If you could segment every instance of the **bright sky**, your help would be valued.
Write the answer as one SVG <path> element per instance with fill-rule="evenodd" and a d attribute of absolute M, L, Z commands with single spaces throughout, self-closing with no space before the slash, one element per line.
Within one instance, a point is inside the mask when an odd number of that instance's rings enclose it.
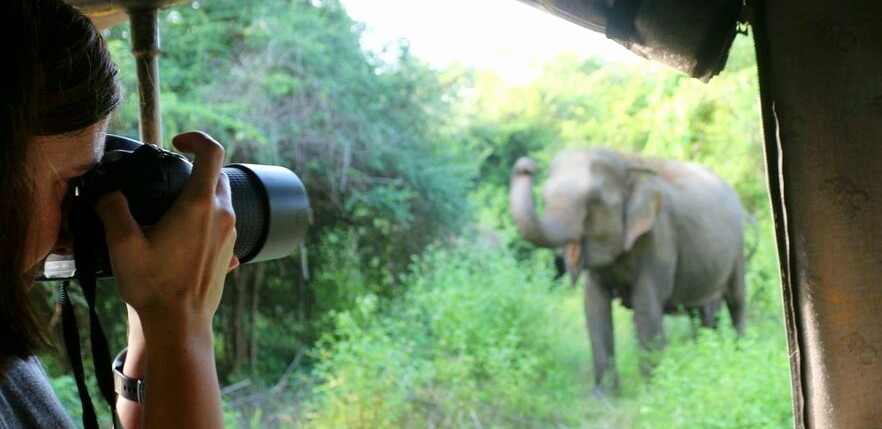
<path fill-rule="evenodd" d="M 542 63 L 564 52 L 571 52 L 581 55 L 596 55 L 611 61 L 642 61 L 618 44 L 606 39 L 604 35 L 588 30 L 516 0 L 340 0 L 353 20 L 365 23 L 367 27 L 362 43 L 366 48 L 376 50 L 389 43 L 403 38 L 410 42 L 412 53 L 434 66 L 440 67 L 457 62 L 478 68 L 492 70 L 511 83 L 526 83 L 537 75 Z"/>

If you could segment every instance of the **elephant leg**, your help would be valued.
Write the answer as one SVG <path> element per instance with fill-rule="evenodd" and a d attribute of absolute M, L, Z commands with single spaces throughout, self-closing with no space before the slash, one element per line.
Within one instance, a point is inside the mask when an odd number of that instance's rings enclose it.
<path fill-rule="evenodd" d="M 701 326 L 706 328 L 715 329 L 717 328 L 718 318 L 717 320 L 717 315 L 721 305 L 719 301 L 714 302 L 703 306 L 699 309 L 701 320 Z"/>
<path fill-rule="evenodd" d="M 698 332 L 698 328 L 699 324 L 703 324 L 703 314 L 702 309 L 693 307 L 689 307 L 684 309 L 685 313 L 686 313 L 688 318 L 692 336 L 693 340 L 697 340 Z"/>
<path fill-rule="evenodd" d="M 618 377 L 615 368 L 612 313 L 611 302 L 612 298 L 611 293 L 599 280 L 595 274 L 588 272 L 586 278 L 585 297 L 584 306 L 592 353 L 594 367 L 595 385 L 595 393 L 604 394 L 610 391 L 615 393 L 618 389 Z"/>
<path fill-rule="evenodd" d="M 665 340 L 662 317 L 663 313 L 663 301 L 659 293 L 657 282 L 650 278 L 638 279 L 632 291 L 633 316 L 640 346 L 647 353 L 642 357 L 640 362 L 641 372 L 644 376 L 649 376 L 655 364 L 651 353 L 664 349 Z"/>
<path fill-rule="evenodd" d="M 743 336 L 744 332 L 745 318 L 745 311 L 746 293 L 744 267 L 744 260 L 742 259 L 737 263 L 729 280 L 724 297 L 728 309 L 735 329 L 738 336 Z"/>
<path fill-rule="evenodd" d="M 717 325 L 717 314 L 721 305 L 720 301 L 700 307 L 689 307 L 685 309 L 689 319 L 689 323 L 691 330 L 692 338 L 695 342 L 698 339 L 699 327 L 712 329 L 716 329 Z"/>

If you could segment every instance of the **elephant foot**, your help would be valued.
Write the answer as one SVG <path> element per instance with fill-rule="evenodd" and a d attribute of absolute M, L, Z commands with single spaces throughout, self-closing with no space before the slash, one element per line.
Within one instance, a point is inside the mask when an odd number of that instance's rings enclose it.
<path fill-rule="evenodd" d="M 611 412 L 613 408 L 614 400 L 618 393 L 618 389 L 606 386 L 595 386 L 592 392 L 590 400 L 596 403 L 604 404 Z"/>
<path fill-rule="evenodd" d="M 595 385 L 592 392 L 595 399 L 606 400 L 616 396 L 619 392 L 619 388 L 618 381 L 617 377 L 608 380 L 604 383 L 599 383 Z"/>
<path fill-rule="evenodd" d="M 602 386 L 595 386 L 592 392 L 593 396 L 597 399 L 605 399 L 614 395 L 615 393 L 611 388 Z"/>
<path fill-rule="evenodd" d="M 595 386 L 592 392 L 590 400 L 596 403 L 602 404 L 607 410 L 611 412 L 615 411 L 614 400 L 618 392 L 617 388 L 599 386 Z"/>

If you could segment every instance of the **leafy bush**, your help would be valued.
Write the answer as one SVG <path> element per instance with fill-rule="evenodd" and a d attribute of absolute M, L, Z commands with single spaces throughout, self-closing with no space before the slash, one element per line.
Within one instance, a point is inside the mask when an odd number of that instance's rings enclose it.
<path fill-rule="evenodd" d="M 432 427 L 536 427 L 739 428 L 745 427 L 786 428 L 790 424 L 789 385 L 783 329 L 762 311 L 745 338 L 736 341 L 726 317 L 720 331 L 695 331 L 686 317 L 666 317 L 669 343 L 651 380 L 639 376 L 639 351 L 629 310 L 614 305 L 618 367 L 623 387 L 619 398 L 597 399 L 591 393 L 590 353 L 582 314 L 581 291 L 553 283 L 546 263 L 518 263 L 508 251 L 490 251 L 466 245 L 451 249 L 434 249 L 415 261 L 412 269 L 402 282 L 408 290 L 396 300 L 385 300 L 369 293 L 361 296 L 351 309 L 335 313 L 333 333 L 323 337 L 316 357 L 319 361 L 315 374 L 321 381 L 308 401 L 305 427 L 335 428 Z"/>
<path fill-rule="evenodd" d="M 759 220 L 754 224 L 747 227 L 745 231 L 747 246 L 751 247 L 752 242 L 756 242 L 754 254 L 747 260 L 746 273 L 746 281 L 748 293 L 748 316 L 752 322 L 763 323 L 783 324 L 782 299 L 782 292 L 780 288 L 780 273 L 778 268 L 777 253 L 774 240 L 773 225 L 769 217 Z"/>
<path fill-rule="evenodd" d="M 573 426 L 578 420 L 585 382 L 578 375 L 586 360 L 584 345 L 574 346 L 564 334 L 582 330 L 562 304 L 568 291 L 552 290 L 549 271 L 518 265 L 509 254 L 470 248 L 449 250 L 434 249 L 418 260 L 403 283 L 409 288 L 405 295 L 386 306 L 373 295 L 363 296 L 353 310 L 337 314 L 335 332 L 322 340 L 317 373 L 325 382 L 316 390 L 310 424 L 319 427 L 375 428 L 380 427 L 524 427 Z"/>
<path fill-rule="evenodd" d="M 509 253 L 463 246 L 451 250 L 434 249 L 418 260 L 403 282 L 409 290 L 397 300 L 382 300 L 371 294 L 362 295 L 353 308 L 336 314 L 333 334 L 324 336 L 316 356 L 320 361 L 315 373 L 321 380 L 308 403 L 305 427 L 334 428 L 474 427 L 515 428 L 543 427 L 732 428 L 787 428 L 790 422 L 789 387 L 786 352 L 781 325 L 766 318 L 752 325 L 746 337 L 736 341 L 726 318 L 720 331 L 695 331 L 686 317 L 665 317 L 669 342 L 650 381 L 639 376 L 639 352 L 630 311 L 614 305 L 617 359 L 623 389 L 618 398 L 600 399 L 593 396 L 589 349 L 582 312 L 581 291 L 555 284 L 545 264 L 519 264 Z"/>

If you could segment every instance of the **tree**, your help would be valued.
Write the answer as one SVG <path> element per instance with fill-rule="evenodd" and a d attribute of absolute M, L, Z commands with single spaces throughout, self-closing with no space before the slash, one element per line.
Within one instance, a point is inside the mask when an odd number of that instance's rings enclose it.
<path fill-rule="evenodd" d="M 440 74 L 414 59 L 404 42 L 388 48 L 398 54 L 388 61 L 360 49 L 360 28 L 336 1 L 319 2 L 271 0 L 243 2 L 224 0 L 175 7 L 161 13 L 163 53 L 160 63 L 164 127 L 166 136 L 194 127 L 208 131 L 225 145 L 230 161 L 280 164 L 292 169 L 303 179 L 310 197 L 314 220 L 306 243 L 314 278 L 327 280 L 308 284 L 298 256 L 272 263 L 261 269 L 245 267 L 229 282 L 219 315 L 223 353 L 218 365 L 228 372 L 240 371 L 255 359 L 255 328 L 265 316 L 290 325 L 292 349 L 314 342 L 324 313 L 350 305 L 350 300 L 327 300 L 321 294 L 335 294 L 336 285 L 320 272 L 338 268 L 324 264 L 334 250 L 316 244 L 334 237 L 356 240 L 358 252 L 346 264 L 356 264 L 364 274 L 364 287 L 388 293 L 414 253 L 458 228 L 468 216 L 467 191 L 475 172 L 474 157 L 452 148 L 442 130 L 451 108 L 447 88 Z M 127 102 L 113 122 L 113 129 L 135 131 L 134 80 L 128 50 L 128 29 L 124 26 L 109 31 L 110 44 L 122 68 Z"/>

